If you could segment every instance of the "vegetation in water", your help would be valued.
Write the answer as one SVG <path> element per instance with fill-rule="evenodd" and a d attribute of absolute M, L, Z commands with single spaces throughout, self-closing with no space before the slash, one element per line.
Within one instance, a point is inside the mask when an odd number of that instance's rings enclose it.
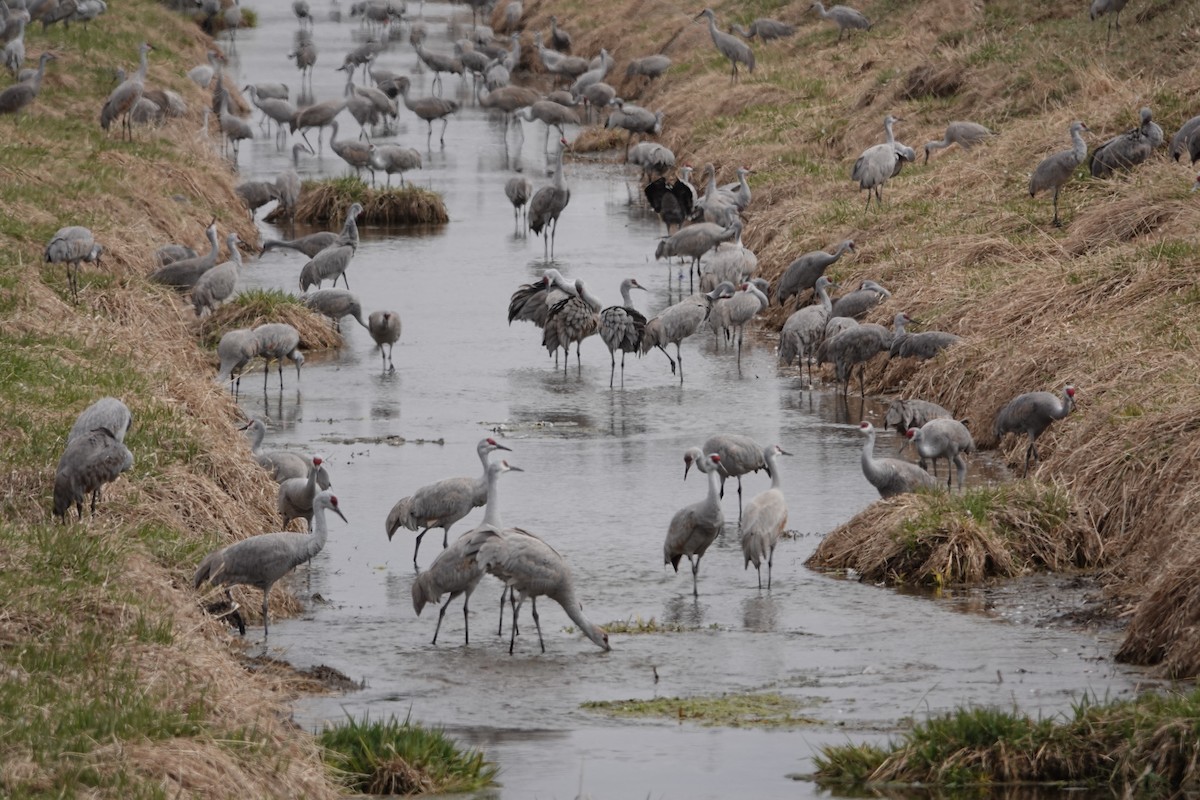
<path fill-rule="evenodd" d="M 814 725 L 814 720 L 802 714 L 803 704 L 796 699 L 776 693 L 751 693 L 714 696 L 678 697 L 608 701 L 592 701 L 583 704 L 582 708 L 616 717 L 656 717 L 690 722 L 704 726 L 781 728 Z"/>

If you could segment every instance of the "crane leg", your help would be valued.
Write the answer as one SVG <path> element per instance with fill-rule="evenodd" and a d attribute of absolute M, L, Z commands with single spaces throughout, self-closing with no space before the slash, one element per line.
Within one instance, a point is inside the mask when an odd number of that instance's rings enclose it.
<path fill-rule="evenodd" d="M 691 563 L 693 578 L 693 593 L 694 597 L 698 597 L 698 572 L 700 557 L 698 556 L 694 558 L 689 555 L 689 560 Z"/>
<path fill-rule="evenodd" d="M 509 652 L 511 657 L 515 646 L 515 637 L 517 634 L 517 621 L 520 604 L 515 595 L 515 591 L 509 586 L 509 597 L 513 615 L 513 621 L 510 639 L 510 647 Z"/>
<path fill-rule="evenodd" d="M 445 550 L 448 546 L 448 531 L 450 526 L 448 526 L 442 530 L 444 530 L 444 536 L 443 547 Z"/>
<path fill-rule="evenodd" d="M 742 517 L 742 485 L 741 480 L 739 475 L 738 478 L 738 489 L 739 511 L 739 524 Z"/>
<path fill-rule="evenodd" d="M 624 362 L 625 360 L 625 352 L 623 349 L 622 354 L 621 365 L 622 383 L 622 387 L 623 385 Z"/>
<path fill-rule="evenodd" d="M 860 399 L 865 399 L 865 363 L 860 365 L 859 369 L 860 387 Z"/>
<path fill-rule="evenodd" d="M 435 627 L 435 632 L 433 637 L 432 644 L 435 645 L 446 610 L 451 601 L 456 598 L 458 593 L 452 592 L 440 608 L 437 623 Z"/>
<path fill-rule="evenodd" d="M 581 374 L 581 340 L 576 342 L 577 364 L 577 374 Z"/>
<path fill-rule="evenodd" d="M 269 594 L 271 586 L 269 584 L 264 591 L 262 610 L 264 629 L 264 640 L 266 639 L 269 633 L 268 623 L 269 613 Z"/>
<path fill-rule="evenodd" d="M 676 358 L 678 362 L 680 379 L 682 385 L 683 379 L 682 356 L 681 357 L 680 343 L 676 341 L 676 346 L 677 354 Z"/>
<path fill-rule="evenodd" d="M 767 587 L 769 591 L 771 587 L 771 577 L 773 562 L 773 547 L 768 553 L 768 557 L 767 561 L 768 565 L 768 580 Z"/>
<path fill-rule="evenodd" d="M 1053 199 L 1054 216 L 1052 222 L 1055 227 L 1061 227 L 1062 224 L 1059 216 L 1058 201 L 1060 188 L 1056 187 L 1054 192 Z"/>
<path fill-rule="evenodd" d="M 956 454 L 954 460 L 955 470 L 957 474 L 959 490 L 962 491 L 964 486 L 966 471 L 966 463 L 961 454 Z M 948 489 L 950 486 L 950 481 L 948 475 Z"/>
<path fill-rule="evenodd" d="M 611 368 L 610 371 L 610 390 L 614 385 L 615 372 L 616 366 L 615 355 L 615 351 L 610 351 Z M 622 377 L 623 375 L 623 359 L 622 360 Z"/>
<path fill-rule="evenodd" d="M 531 611 L 535 624 L 538 635 L 540 648 L 542 653 L 545 654 L 545 648 L 541 630 L 540 629 L 540 621 L 536 606 L 536 596 L 533 596 L 531 603 L 532 609 Z"/>
<path fill-rule="evenodd" d="M 444 135 L 446 131 L 448 124 L 448 117 L 444 117 L 442 121 L 443 121 L 443 126 L 440 137 L 440 142 L 444 147 Z"/>
<path fill-rule="evenodd" d="M 504 606 L 509 590 L 507 583 L 503 588 L 500 600 L 500 619 L 497 636 L 502 635 L 502 627 Z"/>
<path fill-rule="evenodd" d="M 414 567 L 417 565 L 417 556 L 422 538 L 429 529 L 427 526 L 416 536 L 413 559 Z"/>
<path fill-rule="evenodd" d="M 468 589 L 465 596 L 463 613 L 464 617 L 464 644 L 469 645 L 469 602 L 472 589 Z"/>
<path fill-rule="evenodd" d="M 427 149 L 431 149 L 432 124 L 432 120 L 427 120 L 428 129 L 427 134 Z"/>
<path fill-rule="evenodd" d="M 668 359 L 671 365 L 672 374 L 675 374 L 676 368 L 676 364 L 675 360 L 671 358 L 669 354 L 666 350 L 662 345 L 657 345 L 658 349 L 660 349 Z"/>

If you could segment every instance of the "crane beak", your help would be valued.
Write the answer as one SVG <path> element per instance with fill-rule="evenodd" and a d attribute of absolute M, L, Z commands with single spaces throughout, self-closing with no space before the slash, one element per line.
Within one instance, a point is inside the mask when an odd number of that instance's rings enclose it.
<path fill-rule="evenodd" d="M 344 515 L 341 510 L 335 507 L 330 507 L 332 511 L 345 521 L 348 525 L 348 521 Z"/>
<path fill-rule="evenodd" d="M 693 463 L 688 459 L 685 463 L 684 480 L 686 480 L 689 471 Z"/>
<path fill-rule="evenodd" d="M 494 444 L 494 449 L 503 450 L 508 452 L 512 452 L 511 448 L 498 443 Z M 520 468 L 512 467 L 514 469 L 518 469 Z"/>
<path fill-rule="evenodd" d="M 791 456 L 794 454 L 780 448 L 778 452 L 783 455 Z"/>

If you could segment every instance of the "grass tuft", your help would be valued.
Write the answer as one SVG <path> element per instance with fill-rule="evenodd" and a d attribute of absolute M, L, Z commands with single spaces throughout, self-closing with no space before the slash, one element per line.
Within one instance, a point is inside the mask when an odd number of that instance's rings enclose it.
<path fill-rule="evenodd" d="M 335 769 L 346 787 L 353 791 L 369 794 L 398 794 L 402 795 L 477 791 L 493 784 L 499 768 L 485 760 L 481 752 L 471 749 L 463 749 L 439 730 L 425 728 L 406 719 L 400 722 L 393 715 L 383 721 L 370 719 L 365 715 L 361 721 L 348 717 L 344 723 L 321 731 L 317 738 L 325 750 L 326 762 Z"/>
<path fill-rule="evenodd" d="M 308 309 L 299 298 L 279 289 L 251 289 L 241 293 L 200 321 L 202 340 L 207 347 L 215 348 L 221 337 L 227 331 L 240 328 L 251 328 L 270 323 L 287 323 L 296 328 L 300 335 L 301 347 L 307 350 L 320 350 L 340 347 L 343 342 L 341 334 L 329 324 L 328 319 Z"/>
<path fill-rule="evenodd" d="M 799 727 L 815 724 L 814 720 L 801 714 L 803 704 L 793 698 L 775 693 L 750 693 L 706 697 L 635 699 L 612 701 L 592 701 L 583 704 L 582 708 L 615 717 L 657 717 L 691 722 L 704 726 L 777 728 Z"/>
<path fill-rule="evenodd" d="M 375 189 L 357 177 L 344 177 L 319 181 L 304 181 L 296 212 L 296 221 L 311 224 L 339 224 L 348 207 L 356 201 L 365 207 L 359 222 L 378 225 L 417 225 L 444 224 L 450 219 L 440 194 L 411 185 L 401 188 Z M 269 214 L 266 221 L 272 221 L 273 217 Z M 272 214 L 283 211 L 276 209 Z"/>

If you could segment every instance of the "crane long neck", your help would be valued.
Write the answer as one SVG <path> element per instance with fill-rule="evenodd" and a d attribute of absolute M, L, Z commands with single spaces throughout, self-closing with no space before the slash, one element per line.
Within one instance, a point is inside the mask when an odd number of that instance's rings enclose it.
<path fill-rule="evenodd" d="M 764 460 L 770 469 L 771 475 L 771 488 L 777 490 L 781 490 L 781 479 L 777 463 L 777 455 L 773 448 L 765 454 Z"/>
<path fill-rule="evenodd" d="M 487 496 L 485 513 L 482 525 L 490 526 L 498 530 L 503 528 L 499 506 L 499 478 L 501 471 L 498 469 L 489 471 L 487 477 Z"/>
<path fill-rule="evenodd" d="M 316 481 L 318 472 L 320 468 L 318 464 L 312 463 L 309 467 L 308 476 L 306 486 L 306 490 L 311 496 L 316 490 Z"/>
<path fill-rule="evenodd" d="M 581 300 L 594 311 L 599 311 L 602 307 L 602 303 L 584 286 L 580 286 L 578 294 Z"/>
<path fill-rule="evenodd" d="M 305 561 L 309 560 L 320 552 L 326 544 L 328 533 L 327 522 L 325 516 L 325 510 L 323 506 L 315 506 L 313 510 L 312 523 L 312 534 L 303 538 L 302 543 L 307 557 Z"/>
<path fill-rule="evenodd" d="M 598 645 L 607 649 L 608 645 L 604 641 L 602 631 L 584 615 L 581 605 L 575 597 L 568 573 L 566 588 L 553 597 L 562 607 L 568 616 L 588 638 Z"/>
<path fill-rule="evenodd" d="M 557 190 L 565 190 L 566 186 L 563 171 L 563 160 L 565 149 L 565 145 L 560 147 L 557 157 L 555 173 L 553 180 L 553 184 Z"/>
<path fill-rule="evenodd" d="M 720 508 L 720 470 L 716 465 L 708 464 L 707 468 L 707 472 L 709 488 L 706 500 L 708 506 Z"/>
<path fill-rule="evenodd" d="M 715 19 L 714 15 L 708 15 L 708 25 L 710 33 L 715 42 L 717 40 L 719 32 L 716 26 Z"/>
<path fill-rule="evenodd" d="M 209 231 L 210 248 L 209 259 L 215 261 L 215 259 L 218 254 L 219 247 L 217 234 L 214 228 L 210 228 Z"/>
<path fill-rule="evenodd" d="M 256 424 L 252 424 L 250 429 L 251 433 L 251 453 L 258 455 L 265 436 L 265 426 L 260 423 Z"/>
<path fill-rule="evenodd" d="M 1079 129 L 1072 127 L 1071 132 L 1073 147 L 1073 154 L 1076 161 L 1081 164 L 1087 153 L 1087 146 Z"/>
<path fill-rule="evenodd" d="M 875 442 L 875 432 L 872 430 L 867 433 L 861 460 L 864 473 L 870 482 L 874 485 L 878 479 L 882 477 L 882 470 L 873 457 L 873 450 Z"/>
<path fill-rule="evenodd" d="M 831 314 L 832 310 L 832 302 L 828 293 L 828 284 L 822 283 L 817 290 L 821 304 L 827 316 Z"/>
<path fill-rule="evenodd" d="M 1060 419 L 1064 418 L 1070 413 L 1074 406 L 1074 400 L 1066 390 L 1064 390 L 1062 400 L 1056 413 L 1053 415 L 1055 419 Z"/>
<path fill-rule="evenodd" d="M 620 288 L 620 292 L 622 299 L 622 303 L 624 307 L 628 308 L 632 307 L 631 290 L 631 286 L 623 282 Z"/>
<path fill-rule="evenodd" d="M 885 128 L 886 140 L 889 145 L 894 145 L 895 143 L 892 120 L 889 118 L 884 121 Z"/>

